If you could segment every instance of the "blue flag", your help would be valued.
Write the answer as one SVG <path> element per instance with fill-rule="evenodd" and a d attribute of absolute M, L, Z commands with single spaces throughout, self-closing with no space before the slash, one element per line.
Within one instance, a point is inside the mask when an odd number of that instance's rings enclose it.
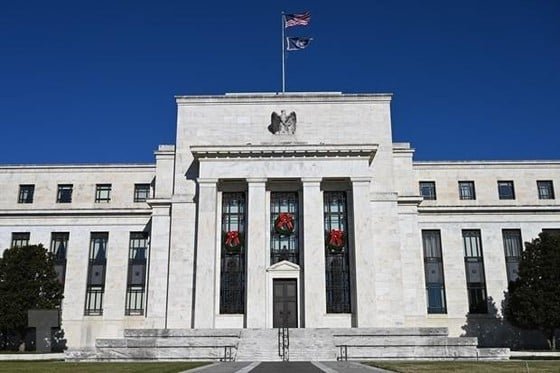
<path fill-rule="evenodd" d="M 287 51 L 290 51 L 301 50 L 307 47 L 310 43 L 312 39 L 313 38 L 292 37 L 288 37 L 286 38 L 287 42 Z"/>

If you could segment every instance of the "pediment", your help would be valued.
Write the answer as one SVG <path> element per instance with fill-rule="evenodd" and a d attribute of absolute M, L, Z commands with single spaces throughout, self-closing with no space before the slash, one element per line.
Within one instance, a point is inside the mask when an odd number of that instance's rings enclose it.
<path fill-rule="evenodd" d="M 298 272 L 299 274 L 300 269 L 299 265 L 296 264 L 285 260 L 282 261 L 277 263 L 276 263 L 271 266 L 267 268 L 267 272 Z"/>

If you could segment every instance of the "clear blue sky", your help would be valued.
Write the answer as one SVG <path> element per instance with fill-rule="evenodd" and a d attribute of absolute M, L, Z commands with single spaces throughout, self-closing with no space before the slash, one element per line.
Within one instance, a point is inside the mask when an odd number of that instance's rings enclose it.
<path fill-rule="evenodd" d="M 151 163 L 157 144 L 174 143 L 176 120 L 175 94 L 222 94 L 228 92 L 275 92 L 281 90 L 281 12 L 311 11 L 312 15 L 310 26 L 289 28 L 290 35 L 314 37 L 308 49 L 290 53 L 287 63 L 287 91 L 341 91 L 345 93 L 393 92 L 392 115 L 394 141 L 409 141 L 416 150 L 416 160 L 538 159 L 560 159 L 560 0 L 450 0 L 242 1 L 168 1 L 116 0 L 60 1 L 28 0 L 1 2 L 0 17 L 0 164 L 89 163 Z"/>

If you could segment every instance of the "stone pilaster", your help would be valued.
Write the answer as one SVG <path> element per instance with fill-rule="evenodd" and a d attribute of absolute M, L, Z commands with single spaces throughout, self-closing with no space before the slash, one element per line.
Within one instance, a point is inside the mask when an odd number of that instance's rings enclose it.
<path fill-rule="evenodd" d="M 210 328 L 214 327 L 215 306 L 214 298 L 215 290 L 216 254 L 216 223 L 217 201 L 217 179 L 198 179 L 198 218 L 196 252 L 195 295 L 194 316 L 194 328 Z"/>
<path fill-rule="evenodd" d="M 305 327 L 312 328 L 322 327 L 321 322 L 326 312 L 325 275 L 325 261 L 323 217 L 323 196 L 320 186 L 321 178 L 303 178 L 303 203 L 304 207 L 303 226 L 303 231 L 304 235 L 303 246 L 304 262 L 303 260 L 304 298 L 303 303 Z"/>
<path fill-rule="evenodd" d="M 266 328 L 266 275 L 265 271 L 269 249 L 266 232 L 269 224 L 266 211 L 266 190 L 265 192 L 266 179 L 248 179 L 248 196 L 246 246 L 247 269 L 246 282 L 246 328 Z"/>
<path fill-rule="evenodd" d="M 152 209 L 151 228 L 152 235 L 150 240 L 149 267 L 147 294 L 146 316 L 150 326 L 154 328 L 165 328 L 167 323 L 167 313 L 169 262 L 169 239 L 170 215 L 171 205 L 169 200 L 157 200 L 148 200 Z"/>
<path fill-rule="evenodd" d="M 354 266 L 355 276 L 354 280 L 355 294 L 355 298 L 353 302 L 353 309 L 355 321 L 357 327 L 366 327 L 375 325 L 376 316 L 375 313 L 375 288 L 373 285 L 375 280 L 374 271 L 375 262 L 373 253 L 375 248 L 372 247 L 373 237 L 372 232 L 370 200 L 369 196 L 370 184 L 370 178 L 351 178 L 352 186 L 353 203 L 354 241 Z"/>

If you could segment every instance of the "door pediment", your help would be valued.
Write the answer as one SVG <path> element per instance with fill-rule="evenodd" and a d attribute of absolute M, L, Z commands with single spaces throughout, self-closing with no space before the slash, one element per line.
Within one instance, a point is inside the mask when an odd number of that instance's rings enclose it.
<path fill-rule="evenodd" d="M 294 272 L 299 273 L 300 271 L 300 266 L 294 263 L 284 260 L 274 264 L 266 269 L 267 272 Z"/>

